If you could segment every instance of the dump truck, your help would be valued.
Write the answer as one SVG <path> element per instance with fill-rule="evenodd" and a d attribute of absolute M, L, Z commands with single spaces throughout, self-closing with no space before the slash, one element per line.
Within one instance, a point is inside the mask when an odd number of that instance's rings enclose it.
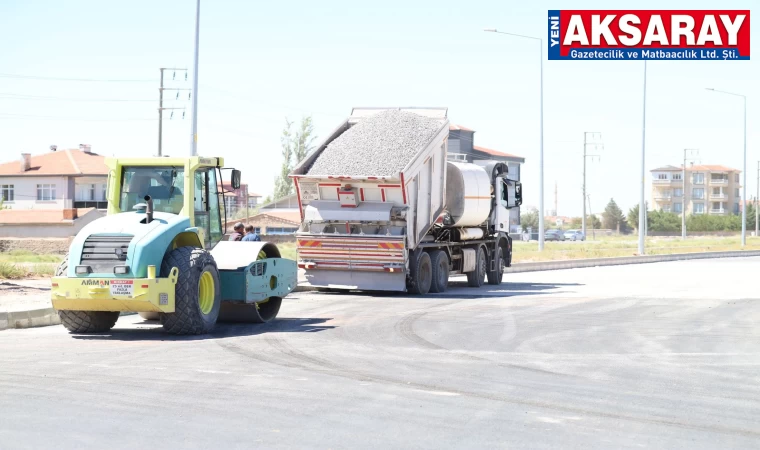
<path fill-rule="evenodd" d="M 225 217 L 220 201 L 223 195 L 222 170 L 230 170 L 230 184 L 234 190 L 240 187 L 240 170 L 225 169 L 223 158 L 195 157 L 105 158 L 109 173 L 106 193 L 108 204 L 107 215 L 88 224 L 73 239 L 68 253 L 52 279 L 51 299 L 63 325 L 72 333 L 104 332 L 113 327 L 122 312 L 137 312 L 146 318 L 158 318 L 167 332 L 173 334 L 203 334 L 211 331 L 218 320 L 248 323 L 263 323 L 273 320 L 279 312 L 282 299 L 296 287 L 297 271 L 294 261 L 282 258 L 276 245 L 268 242 L 223 242 Z"/>
<path fill-rule="evenodd" d="M 505 267 L 511 266 L 512 240 L 509 234 L 509 210 L 522 204 L 522 185 L 517 179 L 510 179 L 507 163 L 494 161 L 481 165 L 449 161 L 447 155 L 449 123 L 446 108 L 354 108 L 350 116 L 292 171 L 302 222 L 297 232 L 297 266 L 303 271 L 307 285 L 323 289 L 409 292 L 416 295 L 446 291 L 450 275 L 465 274 L 470 287 L 501 284 Z"/>

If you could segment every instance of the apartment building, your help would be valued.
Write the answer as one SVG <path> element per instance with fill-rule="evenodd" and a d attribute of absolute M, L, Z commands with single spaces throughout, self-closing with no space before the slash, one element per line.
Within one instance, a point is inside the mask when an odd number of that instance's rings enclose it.
<path fill-rule="evenodd" d="M 685 211 L 687 215 L 695 214 L 726 215 L 739 213 L 741 200 L 740 193 L 740 170 L 718 165 L 687 165 L 684 180 L 682 166 L 666 166 L 652 170 L 652 201 L 656 209 L 680 214 Z"/>

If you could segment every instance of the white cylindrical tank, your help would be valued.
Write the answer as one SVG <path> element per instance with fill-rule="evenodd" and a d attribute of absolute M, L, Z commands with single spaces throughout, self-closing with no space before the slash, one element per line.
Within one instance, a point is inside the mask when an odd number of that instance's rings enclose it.
<path fill-rule="evenodd" d="M 463 227 L 480 225 L 488 218 L 491 207 L 491 184 L 490 179 L 485 169 L 474 164 L 447 162 L 446 192 L 447 210 L 454 221 L 453 225 Z"/>
<path fill-rule="evenodd" d="M 484 233 L 482 228 L 459 228 L 460 235 L 460 239 L 464 241 L 469 240 L 474 240 L 483 238 Z"/>

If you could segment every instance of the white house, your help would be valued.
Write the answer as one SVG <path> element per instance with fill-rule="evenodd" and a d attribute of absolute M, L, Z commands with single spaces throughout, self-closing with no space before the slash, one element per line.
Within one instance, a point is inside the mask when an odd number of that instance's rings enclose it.
<path fill-rule="evenodd" d="M 104 214 L 97 211 L 90 215 L 91 210 L 105 210 L 107 203 L 105 197 L 108 169 L 104 162 L 104 157 L 91 152 L 90 146 L 82 145 L 79 150 L 58 150 L 52 146 L 50 152 L 34 156 L 22 152 L 20 160 L 0 164 L 0 196 L 3 201 L 3 210 L 0 216 L 0 235 L 17 237 L 48 236 L 56 236 L 63 237 L 72 235 L 86 223 Z M 42 231 L 43 222 L 46 229 Z"/>

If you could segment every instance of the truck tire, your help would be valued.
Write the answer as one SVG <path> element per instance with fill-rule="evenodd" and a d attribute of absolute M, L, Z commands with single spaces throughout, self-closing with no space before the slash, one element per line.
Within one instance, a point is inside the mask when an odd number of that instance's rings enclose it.
<path fill-rule="evenodd" d="M 430 289 L 430 293 L 441 293 L 446 291 L 448 285 L 449 275 L 449 260 L 445 251 L 437 250 L 431 253 L 432 279 Z"/>
<path fill-rule="evenodd" d="M 476 252 L 476 261 L 475 270 L 467 273 L 468 287 L 481 287 L 484 283 L 487 270 L 487 260 L 485 251 L 483 246 L 479 246 Z"/>
<path fill-rule="evenodd" d="M 208 251 L 200 248 L 186 246 L 175 249 L 165 256 L 161 266 L 161 277 L 168 277 L 173 267 L 177 267 L 179 274 L 175 289 L 175 312 L 161 314 L 161 320 L 164 330 L 170 334 L 181 335 L 196 335 L 210 332 L 216 324 L 219 315 L 221 303 L 221 293 L 219 275 L 215 261 Z"/>
<path fill-rule="evenodd" d="M 419 249 L 417 251 L 413 252 L 411 264 L 411 278 L 408 282 L 408 292 L 414 295 L 426 295 L 430 290 L 432 279 L 432 267 L 430 255 L 426 252 Z"/>
<path fill-rule="evenodd" d="M 57 312 L 62 324 L 69 332 L 76 333 L 92 333 L 108 331 L 114 326 L 119 316 L 119 312 L 99 311 L 87 311 L 59 310 Z M 66 276 L 68 268 L 68 253 L 56 270 L 55 276 Z"/>
<path fill-rule="evenodd" d="M 504 271 L 505 265 L 505 261 L 502 247 L 497 247 L 496 253 L 495 270 L 487 272 L 487 280 L 489 285 L 500 285 L 502 282 Z"/>

